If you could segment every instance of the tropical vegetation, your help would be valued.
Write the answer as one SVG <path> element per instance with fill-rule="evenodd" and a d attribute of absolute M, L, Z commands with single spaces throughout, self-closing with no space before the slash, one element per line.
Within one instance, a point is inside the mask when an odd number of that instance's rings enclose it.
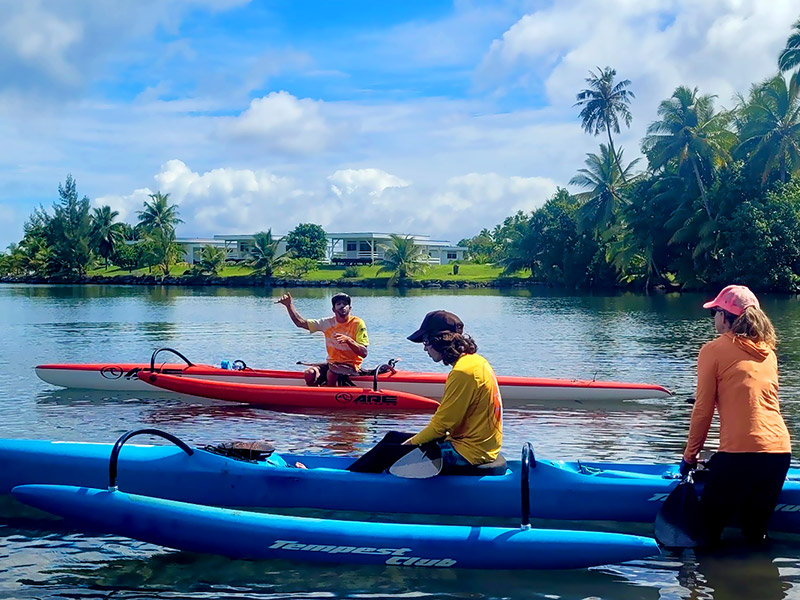
<path fill-rule="evenodd" d="M 309 223 L 303 223 L 298 225 L 286 235 L 286 246 L 287 252 L 291 253 L 293 257 L 301 259 L 308 259 L 317 261 L 326 258 L 327 242 L 327 238 L 324 230 L 320 225 Z"/>
<path fill-rule="evenodd" d="M 285 255 L 278 255 L 278 241 L 274 240 L 270 229 L 266 232 L 259 232 L 255 234 L 254 239 L 253 246 L 250 250 L 250 258 L 244 262 L 246 265 L 253 269 L 254 273 L 268 277 L 272 277 L 277 268 L 286 260 Z"/>
<path fill-rule="evenodd" d="M 746 284 L 759 291 L 800 291 L 800 19 L 796 21 L 776 62 L 776 73 L 736 96 L 728 109 L 720 98 L 683 84 L 657 105 L 655 120 L 647 126 L 638 157 L 618 141 L 622 128 L 631 126 L 635 83 L 620 77 L 610 65 L 589 72 L 585 87 L 575 94 L 580 127 L 602 140 L 596 151 L 589 152 L 569 182 L 573 192 L 561 187 L 535 211 L 513 213 L 494 227 L 485 227 L 458 244 L 467 247 L 468 266 L 499 275 L 526 277 L 531 281 L 582 288 L 632 286 L 639 288 L 714 289 L 731 282 Z M 75 180 L 68 175 L 50 212 L 39 206 L 26 221 L 23 238 L 0 255 L 0 275 L 80 276 L 100 264 L 130 272 L 145 270 L 167 275 L 180 257 L 174 231 L 181 222 L 177 206 L 161 191 L 150 195 L 135 225 L 117 222 L 118 213 L 107 206 L 90 209 L 89 199 L 78 195 Z M 270 230 L 256 234 L 244 268 L 264 277 L 282 275 L 321 279 L 334 273 L 333 265 L 319 265 L 327 250 L 322 226 L 303 222 L 286 236 L 287 253 L 281 256 Z M 335 277 L 376 277 L 386 273 L 391 284 L 402 284 L 427 272 L 427 258 L 411 236 L 393 235 L 380 265 L 335 270 Z M 221 273 L 226 254 L 218 248 L 204 248 L 192 274 Z"/>
<path fill-rule="evenodd" d="M 389 285 L 404 282 L 409 279 L 424 272 L 427 267 L 427 256 L 423 254 L 422 246 L 416 244 L 412 236 L 406 235 L 391 234 L 389 243 L 384 246 L 384 257 L 378 273 L 389 273 Z"/>

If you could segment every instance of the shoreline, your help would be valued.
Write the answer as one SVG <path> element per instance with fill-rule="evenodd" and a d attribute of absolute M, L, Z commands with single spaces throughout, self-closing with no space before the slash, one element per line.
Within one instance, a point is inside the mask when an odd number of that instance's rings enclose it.
<path fill-rule="evenodd" d="M 48 277 L 36 275 L 22 276 L 0 276 L 0 284 L 75 285 L 135 285 L 150 286 L 154 285 L 196 287 L 210 286 L 244 288 L 262 287 L 307 288 L 387 288 L 388 278 L 365 278 L 318 280 L 312 280 L 280 277 L 246 276 L 160 276 L 150 275 L 80 276 L 56 276 Z M 474 281 L 467 279 L 417 279 L 398 282 L 393 287 L 404 289 L 475 289 L 486 288 L 497 289 L 542 287 L 555 289 L 574 290 L 579 288 L 521 278 L 508 277 L 481 281 Z M 650 291 L 659 293 L 679 292 L 679 288 L 659 286 Z M 605 288 L 589 288 L 595 290 L 601 289 L 618 291 L 631 290 L 629 288 L 617 286 Z"/>

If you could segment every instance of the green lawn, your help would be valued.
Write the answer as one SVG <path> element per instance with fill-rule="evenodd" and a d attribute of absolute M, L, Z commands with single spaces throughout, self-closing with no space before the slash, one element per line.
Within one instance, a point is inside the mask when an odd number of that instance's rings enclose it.
<path fill-rule="evenodd" d="M 453 275 L 453 265 L 431 265 L 421 274 L 417 275 L 414 279 L 423 280 L 428 279 L 458 281 L 488 281 L 499 278 L 502 269 L 491 265 L 466 263 L 458 265 L 459 271 L 458 275 Z M 330 265 L 320 265 L 317 270 L 307 274 L 302 279 L 314 281 L 325 280 L 338 280 L 343 278 L 345 267 Z M 93 276 L 110 276 L 143 275 L 148 274 L 148 269 L 137 269 L 130 273 L 112 265 L 108 270 L 102 267 L 89 270 L 88 275 Z M 380 265 L 366 265 L 357 267 L 358 275 L 354 280 L 362 279 L 387 278 L 391 275 L 385 272 L 378 274 Z M 223 277 L 240 276 L 246 276 L 252 274 L 252 269 L 241 265 L 227 264 L 219 275 Z M 181 276 L 190 266 L 185 263 L 180 263 L 172 267 L 171 276 Z M 151 274 L 160 274 L 160 270 L 154 267 Z M 286 277 L 279 270 L 275 277 Z"/>
<path fill-rule="evenodd" d="M 414 278 L 419 280 L 430 279 L 465 281 L 485 281 L 496 279 L 499 275 L 502 269 L 489 265 L 467 264 L 460 264 L 458 275 L 453 275 L 453 265 L 432 265 L 423 273 Z M 318 270 L 308 274 L 305 278 L 311 280 L 334 280 L 342 278 L 345 268 L 341 266 L 321 265 Z M 378 274 L 380 265 L 367 265 L 357 267 L 359 275 L 356 279 L 387 278 L 391 275 L 387 272 Z"/>

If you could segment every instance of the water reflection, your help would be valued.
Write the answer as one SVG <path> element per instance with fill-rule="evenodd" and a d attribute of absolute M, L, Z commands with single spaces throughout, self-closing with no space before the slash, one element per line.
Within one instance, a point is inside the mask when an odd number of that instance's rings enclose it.
<path fill-rule="evenodd" d="M 781 600 L 794 597 L 790 592 L 798 581 L 796 576 L 782 576 L 778 567 L 779 562 L 786 551 L 796 552 L 796 549 L 776 547 L 760 551 L 733 544 L 721 549 L 713 554 L 697 554 L 687 551 L 678 570 L 678 582 L 688 593 L 685 597 L 692 600 L 729 600 L 735 598 L 757 598 L 761 600 Z"/>
<path fill-rule="evenodd" d="M 412 596 L 425 596 L 482 599 L 532 597 L 570 599 L 600 598 L 655 600 L 659 598 L 659 590 L 631 583 L 624 575 L 602 570 L 522 572 L 512 571 L 494 571 L 489 578 L 484 571 L 406 569 L 393 567 L 316 565 L 274 561 L 235 561 L 217 557 L 180 552 L 160 552 L 146 559 L 114 558 L 98 555 L 96 560 L 77 568 L 68 564 L 44 572 L 48 585 L 70 586 L 115 592 L 116 596 L 134 592 L 179 594 L 187 598 L 255 598 L 297 596 L 378 598 Z M 125 548 L 121 552 L 140 553 L 152 547 L 134 543 L 133 547 Z M 128 546 L 123 540 L 109 539 L 114 550 L 105 554 L 117 554 L 120 546 Z M 103 547 L 102 540 L 97 539 L 93 548 Z M 601 591 L 614 588 L 613 597 Z"/>

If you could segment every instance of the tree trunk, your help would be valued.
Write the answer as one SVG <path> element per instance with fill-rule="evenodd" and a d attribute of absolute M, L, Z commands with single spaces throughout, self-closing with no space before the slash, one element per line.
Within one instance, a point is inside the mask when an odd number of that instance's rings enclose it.
<path fill-rule="evenodd" d="M 606 129 L 609 142 L 609 146 L 613 157 L 616 164 L 620 172 L 620 175 L 624 184 L 627 184 L 627 181 L 625 177 L 624 172 L 620 163 L 614 147 L 610 131 L 610 122 L 606 119 L 605 121 L 606 125 Z"/>
<path fill-rule="evenodd" d="M 713 220 L 713 216 L 711 212 L 706 193 L 697 165 L 696 161 L 693 156 L 691 159 L 692 166 L 694 171 L 701 195 L 702 201 L 709 218 Z"/>
<path fill-rule="evenodd" d="M 782 151 L 780 161 L 781 182 L 784 183 L 786 182 L 786 171 L 787 167 L 786 160 L 786 153 Z"/>

